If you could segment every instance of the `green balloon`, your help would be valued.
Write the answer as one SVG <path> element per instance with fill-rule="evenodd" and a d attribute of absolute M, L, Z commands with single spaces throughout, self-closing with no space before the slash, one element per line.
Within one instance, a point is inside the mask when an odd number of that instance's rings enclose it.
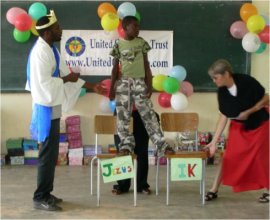
<path fill-rule="evenodd" d="M 13 35 L 15 40 L 20 43 L 24 43 L 24 42 L 28 41 L 31 35 L 31 34 L 30 30 L 22 32 L 18 30 L 15 28 L 13 32 Z"/>
<path fill-rule="evenodd" d="M 261 42 L 260 46 L 257 50 L 256 53 L 259 54 L 265 51 L 265 50 L 267 46 L 267 44 L 262 42 Z"/>
<path fill-rule="evenodd" d="M 137 10 L 135 16 L 137 18 L 140 23 L 141 20 L 141 16 L 139 12 Z"/>
<path fill-rule="evenodd" d="M 172 77 L 168 77 L 166 78 L 168 79 L 164 80 L 163 85 L 164 90 L 168 93 L 171 94 L 176 93 L 179 89 L 180 85 L 179 87 L 179 82 L 176 78 Z"/>

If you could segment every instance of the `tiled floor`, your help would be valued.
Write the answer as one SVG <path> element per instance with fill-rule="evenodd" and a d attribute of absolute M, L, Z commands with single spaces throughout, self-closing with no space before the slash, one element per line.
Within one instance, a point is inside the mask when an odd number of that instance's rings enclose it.
<path fill-rule="evenodd" d="M 149 175 L 149 182 L 153 191 L 151 195 L 146 195 L 138 194 L 137 208 L 133 206 L 133 189 L 130 193 L 116 196 L 111 194 L 111 191 L 113 183 L 101 184 L 101 202 L 100 207 L 96 207 L 96 195 L 90 196 L 89 177 L 89 167 L 84 166 L 78 167 L 65 166 L 57 167 L 54 190 L 55 195 L 63 198 L 65 200 L 61 205 L 64 211 L 58 212 L 49 212 L 32 209 L 32 195 L 36 185 L 36 167 L 22 166 L 3 166 L 1 169 L 1 219 L 269 219 L 269 204 L 263 204 L 256 202 L 263 190 L 240 193 L 232 193 L 230 188 L 222 186 L 219 191 L 219 198 L 214 201 L 208 202 L 202 207 L 199 195 L 199 183 L 194 181 L 178 182 L 171 182 L 170 205 L 166 207 L 166 193 L 165 188 L 166 170 L 165 166 L 161 166 L 160 178 L 160 193 L 157 197 L 154 192 L 155 182 L 155 166 L 150 166 Z M 210 186 L 217 168 L 215 164 L 206 168 L 207 175 L 206 186 L 206 191 Z"/>

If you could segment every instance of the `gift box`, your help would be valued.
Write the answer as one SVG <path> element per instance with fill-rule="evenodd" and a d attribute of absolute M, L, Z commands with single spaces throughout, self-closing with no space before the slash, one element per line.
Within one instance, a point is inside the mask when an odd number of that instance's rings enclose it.
<path fill-rule="evenodd" d="M 69 157 L 69 165 L 72 166 L 80 165 L 81 166 L 82 165 L 83 157 Z"/>
<path fill-rule="evenodd" d="M 59 153 L 57 163 L 57 165 L 67 165 L 68 164 L 68 160 L 67 153 Z"/>
<path fill-rule="evenodd" d="M 10 139 L 6 140 L 6 148 L 9 149 L 20 149 L 22 148 L 23 138 L 8 138 Z"/>
<path fill-rule="evenodd" d="M 82 148 L 70 149 L 69 148 L 69 153 L 68 154 L 69 158 L 72 157 L 81 157 L 82 159 L 83 155 L 83 148 L 81 147 Z"/>
<path fill-rule="evenodd" d="M 67 134 L 67 138 L 69 141 L 72 140 L 81 140 L 82 139 L 81 132 L 75 132 L 73 133 L 69 133 Z"/>
<path fill-rule="evenodd" d="M 151 165 L 156 165 L 156 157 L 154 156 L 148 156 L 148 164 Z"/>
<path fill-rule="evenodd" d="M 24 164 L 27 165 L 37 165 L 38 163 L 38 158 L 24 158 Z"/>
<path fill-rule="evenodd" d="M 66 124 L 67 126 L 72 125 L 80 125 L 80 116 L 78 115 L 73 115 L 75 116 L 70 116 L 65 119 Z"/>
<path fill-rule="evenodd" d="M 92 160 L 94 156 L 83 156 L 83 165 L 87 165 L 85 166 L 90 165 L 91 161 Z M 94 161 L 93 165 L 96 166 L 97 166 L 97 160 L 94 160 Z"/>
<path fill-rule="evenodd" d="M 11 156 L 24 156 L 24 150 L 21 148 L 15 148 L 13 149 L 8 149 L 8 155 Z"/>
<path fill-rule="evenodd" d="M 80 132 L 80 125 L 74 124 L 76 125 L 71 125 L 67 126 L 67 130 L 66 128 L 67 133 L 73 133 Z"/>
<path fill-rule="evenodd" d="M 37 141 L 30 139 L 24 139 L 23 142 L 23 147 L 24 151 L 29 150 L 36 150 L 38 149 L 38 145 Z"/>
<path fill-rule="evenodd" d="M 69 143 L 67 142 L 62 142 L 60 143 L 59 144 L 59 153 L 67 153 L 68 151 Z"/>
<path fill-rule="evenodd" d="M 83 148 L 83 155 L 86 156 L 91 156 L 96 155 L 95 149 L 95 145 L 84 145 Z M 97 153 L 100 154 L 102 153 L 102 146 L 98 145 L 97 148 Z"/>
<path fill-rule="evenodd" d="M 60 137 L 59 141 L 60 143 L 65 142 L 67 142 L 68 138 L 67 139 L 67 134 L 65 133 L 60 133 Z"/>
<path fill-rule="evenodd" d="M 39 154 L 39 150 L 27 150 L 25 151 L 24 152 L 24 157 L 27 158 L 38 158 Z"/>
<path fill-rule="evenodd" d="M 76 140 L 69 140 L 69 149 L 80 148 L 82 148 L 82 140 L 80 139 Z"/>
<path fill-rule="evenodd" d="M 166 157 L 161 157 L 159 161 L 159 165 L 166 165 L 167 163 L 167 161 Z M 155 164 L 157 165 L 157 158 L 156 156 L 156 160 Z"/>
<path fill-rule="evenodd" d="M 2 155 L 1 154 L 0 163 L 1 166 L 6 164 L 6 160 L 5 159 L 6 155 Z"/>
<path fill-rule="evenodd" d="M 60 133 L 66 133 L 66 126 L 65 119 L 63 118 L 61 118 L 60 123 Z"/>
<path fill-rule="evenodd" d="M 114 154 L 117 153 L 117 149 L 115 145 L 113 144 L 109 144 L 108 147 L 108 153 Z"/>
<path fill-rule="evenodd" d="M 10 164 L 13 165 L 24 165 L 24 156 L 10 156 Z"/>

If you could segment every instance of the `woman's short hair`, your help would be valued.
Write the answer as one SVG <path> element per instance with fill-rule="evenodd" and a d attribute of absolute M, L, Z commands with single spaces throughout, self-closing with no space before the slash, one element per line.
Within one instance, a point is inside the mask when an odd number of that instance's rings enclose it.
<path fill-rule="evenodd" d="M 133 21 L 138 21 L 137 17 L 133 16 L 127 16 L 123 18 L 122 22 L 122 26 L 125 31 L 126 29 L 126 27 Z"/>
<path fill-rule="evenodd" d="M 216 74 L 221 74 L 221 75 L 225 74 L 226 71 L 230 73 L 231 74 L 233 74 L 232 68 L 230 63 L 226 60 L 224 59 L 220 59 L 216 61 L 209 67 L 208 72 L 209 75 L 212 76 Z"/>

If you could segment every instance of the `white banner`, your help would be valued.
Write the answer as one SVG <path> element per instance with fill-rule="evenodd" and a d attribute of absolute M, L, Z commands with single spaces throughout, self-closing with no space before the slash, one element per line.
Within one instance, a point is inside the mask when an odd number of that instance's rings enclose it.
<path fill-rule="evenodd" d="M 111 75 L 112 61 L 113 57 L 109 55 L 109 54 L 118 38 L 118 35 L 116 31 L 112 32 L 107 32 L 103 30 L 63 30 L 63 33 L 61 43 L 61 55 L 71 69 L 75 72 L 79 72 L 83 75 Z M 148 54 L 148 57 L 153 75 L 160 74 L 167 74 L 169 70 L 173 65 L 173 31 L 140 31 L 140 36 L 146 40 L 152 48 Z"/>

